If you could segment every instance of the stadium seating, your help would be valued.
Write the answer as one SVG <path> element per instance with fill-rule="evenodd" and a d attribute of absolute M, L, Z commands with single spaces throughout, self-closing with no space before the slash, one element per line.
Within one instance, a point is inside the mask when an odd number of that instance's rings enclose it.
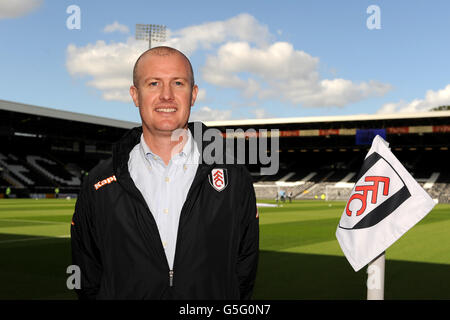
<path fill-rule="evenodd" d="M 25 154 L 21 149 L 15 150 L 8 150 L 4 153 L 0 153 L 0 162 L 1 172 L 0 187 L 3 194 L 5 187 L 11 187 L 13 196 L 42 193 L 40 194 L 53 193 L 55 188 L 58 187 L 64 191 L 66 187 L 72 195 L 76 195 L 80 187 L 80 177 L 69 172 L 62 163 L 47 155 L 36 155 L 38 151 L 34 150 L 32 154 Z"/>
<path fill-rule="evenodd" d="M 354 184 L 367 151 L 363 148 L 359 151 L 343 152 L 286 152 L 280 153 L 279 171 L 274 175 L 260 175 L 260 166 L 250 164 L 248 168 L 252 175 L 257 198 L 274 200 L 279 191 L 292 192 L 294 199 L 316 199 L 321 200 L 323 196 L 328 200 L 347 200 Z M 77 196 L 84 174 L 100 162 L 109 157 L 109 153 L 95 152 L 84 153 L 47 149 L 31 144 L 20 144 L 16 145 L 11 144 L 7 147 L 2 147 L 0 155 L 0 194 L 8 186 L 12 187 L 13 193 L 28 196 L 32 194 L 50 194 L 54 192 L 55 187 L 59 187 L 62 193 Z M 440 151 L 430 154 L 422 152 L 393 151 L 398 158 L 432 197 L 440 202 L 450 202 L 450 174 L 445 155 L 441 155 Z"/>
<path fill-rule="evenodd" d="M 0 153 L 0 164 L 4 169 L 3 178 L 9 182 L 15 187 L 38 186 L 47 186 L 50 182 L 35 172 L 34 170 L 30 169 L 28 165 L 24 163 L 23 158 L 20 159 L 11 153 L 7 155 Z"/>
<path fill-rule="evenodd" d="M 80 181 L 79 177 L 73 176 L 66 170 L 62 167 L 57 165 L 57 163 L 41 156 L 31 155 L 27 155 L 26 158 L 27 162 L 36 170 L 51 180 L 62 185 L 76 186 L 80 186 Z"/>
<path fill-rule="evenodd" d="M 274 199 L 280 190 L 293 193 L 295 199 L 321 199 L 323 194 L 327 200 L 348 200 L 352 189 L 367 151 L 349 152 L 321 154 L 317 153 L 301 154 L 301 157 L 291 153 L 288 158 L 279 157 L 286 162 L 280 164 L 280 169 L 276 176 L 263 176 L 253 175 L 257 198 Z M 404 152 L 394 151 L 395 156 L 400 160 L 405 167 L 433 198 L 441 202 L 450 202 L 450 172 L 445 155 L 430 155 L 408 151 Z"/>

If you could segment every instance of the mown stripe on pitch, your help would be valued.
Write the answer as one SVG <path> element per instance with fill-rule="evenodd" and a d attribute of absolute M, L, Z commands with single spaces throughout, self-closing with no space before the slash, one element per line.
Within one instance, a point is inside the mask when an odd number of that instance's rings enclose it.
<path fill-rule="evenodd" d="M 55 224 L 55 222 L 47 222 L 31 221 L 27 221 L 11 219 L 0 219 L 0 232 L 2 228 L 22 227 L 27 227 L 35 225 L 35 226 L 40 225 L 48 225 Z"/>
<path fill-rule="evenodd" d="M 5 217 L 0 218 L 0 221 L 4 221 L 8 220 L 33 222 L 56 223 L 70 223 L 73 215 L 73 213 L 69 214 L 60 214 L 50 215 L 46 215 L 24 216 L 13 216 Z"/>
<path fill-rule="evenodd" d="M 33 206 L 10 206 L 6 207 L 4 206 L 0 207 L 2 211 L 2 212 L 6 213 L 11 212 L 18 212 L 23 211 L 21 212 L 46 211 L 58 211 L 65 210 L 69 211 L 74 209 L 74 205 L 55 205 L 51 206 L 47 205 L 36 204 Z"/>
<path fill-rule="evenodd" d="M 59 236 L 55 236 L 51 237 L 52 236 L 36 237 L 31 237 L 15 239 L 4 240 L 0 240 L 0 245 L 3 244 L 19 242 L 29 241 L 55 239 L 70 238 L 70 235 L 63 235 Z"/>
<path fill-rule="evenodd" d="M 287 248 L 322 242 L 335 239 L 335 233 L 337 225 L 338 225 L 339 217 L 334 218 L 317 220 L 311 220 L 292 222 L 269 224 L 260 225 L 260 250 L 279 250 Z"/>

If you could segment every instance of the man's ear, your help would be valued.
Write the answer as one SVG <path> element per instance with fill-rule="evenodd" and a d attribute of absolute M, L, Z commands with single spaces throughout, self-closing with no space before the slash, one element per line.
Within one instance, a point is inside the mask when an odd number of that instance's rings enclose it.
<path fill-rule="evenodd" d="M 194 85 L 193 90 L 192 88 L 191 103 L 191 107 L 193 106 L 197 97 L 198 91 L 199 90 L 197 85 Z"/>
<path fill-rule="evenodd" d="M 140 107 L 139 106 L 138 100 L 139 102 L 138 95 L 139 95 L 138 90 L 133 84 L 131 87 L 130 85 L 130 89 L 129 91 L 134 103 L 136 107 Z"/>

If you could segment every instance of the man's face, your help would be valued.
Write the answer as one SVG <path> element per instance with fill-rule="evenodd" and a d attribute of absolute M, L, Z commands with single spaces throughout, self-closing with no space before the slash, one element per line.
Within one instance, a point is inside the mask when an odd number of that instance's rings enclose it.
<path fill-rule="evenodd" d="M 192 87 L 190 80 L 190 71 L 188 63 L 184 57 L 178 54 L 172 54 L 170 55 L 149 55 L 145 56 L 139 61 L 138 70 L 138 80 L 137 88 L 133 86 L 130 89 L 130 93 L 136 106 L 138 105 L 142 121 L 143 130 L 148 132 L 152 135 L 169 135 L 175 130 L 179 128 L 186 128 L 190 113 L 191 106 L 194 105 L 198 90 L 197 86 Z"/>

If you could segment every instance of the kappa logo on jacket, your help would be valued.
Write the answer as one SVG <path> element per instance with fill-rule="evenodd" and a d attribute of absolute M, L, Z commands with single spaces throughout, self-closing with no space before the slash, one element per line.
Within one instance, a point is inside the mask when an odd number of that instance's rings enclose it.
<path fill-rule="evenodd" d="M 107 184 L 109 184 L 115 181 L 117 181 L 115 175 L 114 175 L 110 177 L 109 177 L 94 184 L 95 189 L 97 190 L 103 186 Z"/>
<path fill-rule="evenodd" d="M 224 190 L 228 184 L 228 179 L 227 170 L 225 169 L 212 169 L 210 174 L 208 176 L 208 180 L 211 185 L 216 191 L 220 192 Z"/>

